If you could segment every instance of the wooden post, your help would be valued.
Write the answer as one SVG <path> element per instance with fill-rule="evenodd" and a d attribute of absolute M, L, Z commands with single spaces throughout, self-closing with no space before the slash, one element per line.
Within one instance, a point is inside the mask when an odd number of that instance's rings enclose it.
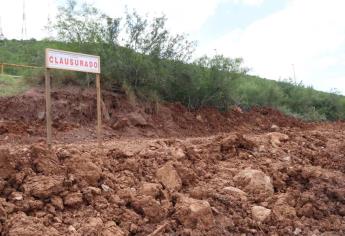
<path fill-rule="evenodd" d="M 5 74 L 4 73 L 4 64 L 1 64 L 1 75 Z"/>
<path fill-rule="evenodd" d="M 97 139 L 99 148 L 103 147 L 102 146 L 101 129 L 102 122 L 101 119 L 102 119 L 101 114 L 101 95 L 100 78 L 100 74 L 96 74 L 96 81 L 97 99 Z"/>
<path fill-rule="evenodd" d="M 49 69 L 46 69 L 45 72 L 45 87 L 46 105 L 46 117 L 47 135 L 47 145 L 49 150 L 51 150 L 52 146 L 52 129 L 51 110 L 51 84 L 50 73 Z"/>

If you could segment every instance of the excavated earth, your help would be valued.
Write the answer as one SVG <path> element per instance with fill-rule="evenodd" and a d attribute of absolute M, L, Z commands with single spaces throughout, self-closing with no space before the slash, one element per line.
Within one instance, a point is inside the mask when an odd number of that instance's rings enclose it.
<path fill-rule="evenodd" d="M 193 112 L 178 104 L 154 104 L 126 99 L 125 95 L 104 92 L 102 101 L 104 139 L 103 148 L 98 148 L 95 139 L 95 95 L 93 91 L 71 88 L 53 91 L 53 130 L 54 144 L 52 150 L 45 148 L 44 93 L 39 89 L 34 89 L 15 97 L 0 98 L 0 235 L 102 235 L 106 236 L 135 235 L 312 235 L 318 236 L 345 235 L 345 123 L 306 123 L 284 115 L 272 109 L 257 108 L 247 111 L 236 108 L 226 114 L 207 107 Z"/>

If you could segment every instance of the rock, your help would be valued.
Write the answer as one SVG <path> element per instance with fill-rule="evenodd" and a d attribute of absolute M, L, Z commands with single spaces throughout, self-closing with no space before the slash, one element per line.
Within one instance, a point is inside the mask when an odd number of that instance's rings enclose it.
<path fill-rule="evenodd" d="M 189 190 L 189 196 L 192 198 L 199 199 L 203 199 L 208 197 L 211 190 L 210 190 L 204 186 L 198 186 L 194 187 L 195 188 Z"/>
<path fill-rule="evenodd" d="M 97 185 L 102 173 L 102 169 L 98 166 L 92 162 L 91 157 L 88 155 L 74 155 L 74 156 L 66 161 L 66 165 L 70 168 L 68 168 L 69 172 L 75 175 L 76 179 L 77 179 L 81 182 L 85 182 L 89 185 L 93 186 L 97 186 Z"/>
<path fill-rule="evenodd" d="M 41 111 L 37 113 L 37 118 L 40 120 L 44 120 L 45 118 L 45 112 L 43 111 Z"/>
<path fill-rule="evenodd" d="M 223 188 L 223 190 L 232 195 L 238 196 L 239 197 L 243 200 L 247 200 L 247 194 L 243 191 L 241 189 L 230 186 L 228 187 Z"/>
<path fill-rule="evenodd" d="M 154 198 L 156 198 L 162 194 L 162 190 L 161 192 L 162 186 L 160 184 L 152 183 L 150 183 L 144 182 L 141 187 L 140 192 L 142 195 L 151 196 Z"/>
<path fill-rule="evenodd" d="M 251 211 L 253 219 L 259 222 L 263 222 L 270 216 L 271 212 L 271 210 L 261 206 L 253 206 L 251 209 Z"/>
<path fill-rule="evenodd" d="M 181 163 L 177 163 L 176 165 L 175 163 L 175 168 L 182 182 L 182 185 L 185 186 L 193 185 L 198 179 L 198 177 L 192 168 L 189 168 L 184 165 Z"/>
<path fill-rule="evenodd" d="M 157 170 L 156 175 L 158 180 L 162 183 L 164 187 L 171 191 L 179 191 L 182 187 L 182 182 L 177 172 L 171 163 L 168 163 L 166 164 Z"/>
<path fill-rule="evenodd" d="M 171 151 L 171 153 L 172 157 L 178 160 L 182 160 L 185 159 L 186 155 L 183 149 L 181 148 L 173 148 Z"/>
<path fill-rule="evenodd" d="M 29 206 L 29 209 L 33 211 L 33 210 L 37 211 L 38 210 L 42 210 L 43 206 L 44 208 L 44 203 L 40 200 L 34 199 L 33 197 L 29 199 L 28 200 L 27 202 Z"/>
<path fill-rule="evenodd" d="M 242 111 L 241 107 L 235 105 L 232 109 L 232 111 L 239 113 L 243 113 L 243 109 Z"/>
<path fill-rule="evenodd" d="M 31 171 L 32 170 L 23 170 L 25 171 L 18 172 L 14 174 L 11 175 L 10 181 L 12 186 L 16 188 L 18 188 L 22 185 L 24 180 Z"/>
<path fill-rule="evenodd" d="M 285 162 L 291 162 L 291 156 L 285 156 L 281 159 Z"/>
<path fill-rule="evenodd" d="M 284 193 L 282 193 L 277 196 L 277 199 L 273 206 L 272 211 L 273 214 L 278 221 L 291 220 L 295 219 L 297 217 L 295 208 L 292 206 L 295 206 L 296 202 L 294 196 L 290 194 Z"/>
<path fill-rule="evenodd" d="M 4 235 L 15 236 L 35 236 L 39 235 L 54 236 L 60 235 L 56 229 L 52 227 L 49 227 L 45 226 L 41 220 L 35 217 L 27 216 L 25 213 L 21 212 L 15 214 L 11 216 L 9 220 L 6 221 L 3 233 Z"/>
<path fill-rule="evenodd" d="M 48 204 L 45 205 L 45 211 L 54 215 L 56 212 L 56 210 L 54 206 L 53 205 L 48 203 Z"/>
<path fill-rule="evenodd" d="M 309 218 L 313 217 L 313 212 L 314 212 L 313 208 L 314 208 L 312 204 L 311 203 L 307 203 L 303 205 L 298 211 L 298 215 L 301 216 L 309 217 Z"/>
<path fill-rule="evenodd" d="M 266 147 L 264 145 L 260 145 L 258 148 L 258 152 L 265 152 L 266 151 Z"/>
<path fill-rule="evenodd" d="M 137 225 L 132 223 L 130 226 L 129 232 L 130 231 L 132 233 L 136 233 L 138 230 L 138 226 Z"/>
<path fill-rule="evenodd" d="M 0 213 L 0 219 L 3 216 L 10 214 L 14 212 L 16 208 L 16 205 L 10 202 L 9 202 L 4 198 L 0 198 L 0 208 L 3 208 L 0 211 L 1 212 L 3 213 Z"/>
<path fill-rule="evenodd" d="M 76 231 L 82 235 L 99 235 L 99 232 L 101 232 L 103 227 L 103 222 L 101 218 L 97 217 L 91 217 L 86 220 L 86 221 L 83 225 L 83 226 Z"/>
<path fill-rule="evenodd" d="M 133 112 L 128 115 L 128 118 L 130 122 L 133 126 L 147 126 L 148 124 L 146 120 L 141 114 Z"/>
<path fill-rule="evenodd" d="M 30 152 L 33 162 L 35 172 L 42 173 L 45 175 L 60 175 L 65 173 L 64 169 L 60 164 L 59 160 L 56 154 L 48 150 L 42 145 L 39 145 L 35 144 L 37 145 L 32 145 L 30 149 Z"/>
<path fill-rule="evenodd" d="M 63 200 L 61 197 L 57 196 L 53 196 L 51 199 L 51 202 L 54 207 L 59 210 L 63 210 L 64 209 Z"/>
<path fill-rule="evenodd" d="M 72 233 L 73 233 L 77 232 L 74 226 L 72 225 L 71 224 L 68 228 L 68 231 Z"/>
<path fill-rule="evenodd" d="M 62 223 L 62 219 L 58 217 L 54 217 L 53 220 L 55 222 L 61 224 Z"/>
<path fill-rule="evenodd" d="M 277 132 L 271 132 L 273 133 L 269 133 L 268 136 L 273 147 L 279 147 L 281 144 L 281 142 L 284 142 L 289 140 L 289 136 L 288 135 Z"/>
<path fill-rule="evenodd" d="M 128 160 L 127 158 L 123 164 L 123 168 L 124 170 L 128 170 L 132 172 L 139 172 L 140 166 L 140 165 L 137 159 L 133 158 L 129 158 Z"/>
<path fill-rule="evenodd" d="M 124 188 L 126 189 L 120 189 L 117 193 L 118 197 L 126 203 L 132 202 L 135 197 L 136 193 L 136 192 L 129 188 Z"/>
<path fill-rule="evenodd" d="M 280 129 L 280 127 L 274 124 L 273 123 L 270 129 L 274 132 L 278 132 Z"/>
<path fill-rule="evenodd" d="M 177 218 L 182 225 L 187 228 L 196 229 L 201 229 L 206 230 L 211 228 L 215 226 L 215 222 L 213 214 L 210 205 L 207 201 L 190 198 L 182 196 L 178 199 L 175 207 L 176 213 Z"/>
<path fill-rule="evenodd" d="M 203 122 L 203 121 L 202 117 L 199 113 L 196 117 L 197 120 L 201 122 Z"/>
<path fill-rule="evenodd" d="M 57 150 L 56 154 L 59 159 L 62 160 L 72 157 L 72 156 L 71 152 L 65 149 L 65 148 L 61 148 Z"/>
<path fill-rule="evenodd" d="M 103 210 L 109 207 L 109 204 L 106 198 L 102 196 L 98 195 L 97 194 L 94 198 L 93 203 L 94 208 L 98 210 Z"/>
<path fill-rule="evenodd" d="M 129 122 L 128 118 L 121 118 L 110 127 L 115 130 L 119 130 L 129 126 Z"/>
<path fill-rule="evenodd" d="M 248 168 L 241 171 L 234 177 L 234 181 L 237 186 L 241 187 L 244 191 L 249 193 L 256 194 L 262 193 L 266 195 L 272 195 L 274 192 L 273 186 L 271 182 L 271 178 L 263 173 L 262 171 Z"/>
<path fill-rule="evenodd" d="M 23 199 L 23 194 L 20 192 L 12 192 L 9 197 L 10 200 L 15 201 L 22 201 Z"/>
<path fill-rule="evenodd" d="M 292 220 L 296 218 L 297 217 L 295 208 L 285 204 L 275 204 L 273 208 L 273 213 L 275 217 L 278 221 L 284 221 L 288 219 Z"/>
<path fill-rule="evenodd" d="M 109 192 L 111 190 L 110 187 L 104 184 L 102 184 L 101 187 L 104 192 Z"/>
<path fill-rule="evenodd" d="M 71 207 L 76 207 L 78 206 L 83 202 L 82 193 L 78 192 L 74 192 L 76 193 L 71 193 L 67 194 L 64 198 L 64 205 Z"/>
<path fill-rule="evenodd" d="M 33 177 L 29 177 L 23 186 L 24 192 L 26 194 L 32 195 L 39 198 L 47 198 L 54 194 L 60 193 L 63 189 L 64 176 L 35 176 Z"/>
<path fill-rule="evenodd" d="M 114 221 L 108 221 L 104 226 L 102 232 L 102 236 L 123 236 L 126 234 L 120 229 L 122 228 L 118 227 Z"/>
<path fill-rule="evenodd" d="M 293 233 L 295 234 L 293 235 L 298 235 L 303 231 L 299 228 L 296 228 Z"/>
<path fill-rule="evenodd" d="M 166 221 L 165 223 L 159 226 L 150 234 L 148 235 L 151 236 L 158 236 L 163 235 L 163 234 L 165 230 L 169 225 L 168 221 L 167 223 Z"/>
<path fill-rule="evenodd" d="M 137 212 L 142 213 L 148 218 L 150 222 L 154 223 L 158 223 L 159 222 L 165 218 L 167 213 L 167 209 L 164 209 L 159 202 L 152 197 L 150 196 L 145 196 L 143 197 L 135 200 L 132 204 L 133 207 Z"/>
<path fill-rule="evenodd" d="M 94 187 L 90 186 L 86 188 L 85 191 L 82 192 L 89 192 L 94 195 L 100 195 L 102 190 L 96 187 Z M 106 186 L 105 184 L 104 186 Z M 102 188 L 103 190 L 103 187 Z"/>

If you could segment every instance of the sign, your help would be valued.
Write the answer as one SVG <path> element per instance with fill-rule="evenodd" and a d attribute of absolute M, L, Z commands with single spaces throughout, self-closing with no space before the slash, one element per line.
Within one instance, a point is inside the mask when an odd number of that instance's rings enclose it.
<path fill-rule="evenodd" d="M 102 127 L 101 104 L 101 96 L 100 73 L 100 57 L 98 56 L 84 54 L 53 49 L 47 48 L 45 52 L 45 83 L 46 105 L 46 113 L 47 135 L 47 145 L 50 150 L 52 146 L 52 128 L 51 105 L 51 82 L 50 69 L 57 69 L 77 71 L 83 72 L 92 73 L 96 74 L 96 80 L 97 102 L 97 135 L 98 145 L 101 149 L 102 145 L 102 137 L 101 131 Z"/>
<path fill-rule="evenodd" d="M 59 50 L 52 49 L 46 48 L 46 68 L 53 69 L 59 69 L 76 71 L 100 74 L 100 57 L 98 56 L 91 55 L 78 53 Z"/>

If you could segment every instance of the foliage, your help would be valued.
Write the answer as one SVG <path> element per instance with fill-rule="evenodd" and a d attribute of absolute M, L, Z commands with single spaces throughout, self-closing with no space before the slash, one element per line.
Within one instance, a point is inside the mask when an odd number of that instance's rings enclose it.
<path fill-rule="evenodd" d="M 274 107 L 282 111 L 287 114 L 295 116 L 302 119 L 311 121 L 318 120 L 332 120 L 345 119 L 345 97 L 338 94 L 322 92 L 314 90 L 312 87 L 307 87 L 301 83 L 296 83 L 291 80 L 277 81 L 268 80 L 253 76 L 246 76 L 244 80 L 233 81 L 230 86 L 234 87 L 233 92 L 234 100 L 240 105 L 247 108 L 253 106 L 265 106 Z"/>
<path fill-rule="evenodd" d="M 0 76 L 0 96 L 9 96 L 18 94 L 24 91 L 28 88 L 28 86 L 22 78 L 17 76 L 1 75 Z"/>

